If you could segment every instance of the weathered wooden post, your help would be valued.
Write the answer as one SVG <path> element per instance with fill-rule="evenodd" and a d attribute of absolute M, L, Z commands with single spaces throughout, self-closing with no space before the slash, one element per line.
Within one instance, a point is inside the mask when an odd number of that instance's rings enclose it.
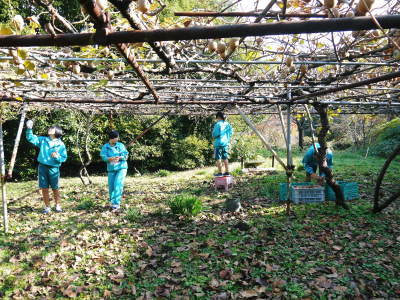
<path fill-rule="evenodd" d="M 19 125 L 17 133 L 13 150 L 7 175 L 9 179 L 10 178 L 11 178 L 16 159 L 17 154 L 21 136 L 24 125 L 26 114 L 26 103 L 24 103 L 22 111 Z"/>
<path fill-rule="evenodd" d="M 1 179 L 0 178 L 1 186 L 2 199 L 3 215 L 3 228 L 5 233 L 9 232 L 8 231 L 8 222 L 7 201 L 6 196 L 5 175 L 5 166 L 4 151 L 3 132 L 1 114 L 0 112 L 0 159 Z"/>
<path fill-rule="evenodd" d="M 280 121 L 282 128 L 283 134 L 286 145 L 287 143 L 287 136 L 285 126 L 284 124 L 282 112 L 279 104 L 277 105 L 279 116 Z"/>
<path fill-rule="evenodd" d="M 288 166 L 292 165 L 292 152 L 291 133 L 291 124 L 292 120 L 291 109 L 291 105 L 287 105 L 287 128 L 286 132 L 287 136 L 286 140 L 287 142 L 287 164 Z"/>
<path fill-rule="evenodd" d="M 239 107 L 239 106 L 236 105 L 236 108 L 243 119 L 250 128 L 255 132 L 262 142 L 266 147 L 272 154 L 276 159 L 281 166 L 286 170 L 287 170 L 287 166 L 285 164 L 280 158 L 277 154 L 272 148 L 263 135 L 259 132 L 255 126 L 251 121 L 242 111 Z"/>
<path fill-rule="evenodd" d="M 287 179 L 287 202 L 286 211 L 288 215 L 290 213 L 291 201 L 291 195 L 290 188 L 293 174 L 294 168 L 292 161 L 292 155 L 291 134 L 291 121 L 292 123 L 291 108 L 292 108 L 290 104 L 288 104 L 287 107 L 287 118 L 286 135 L 287 157 L 287 167 L 286 171 Z M 289 90 L 287 97 L 290 102 L 291 99 L 291 93 Z"/>

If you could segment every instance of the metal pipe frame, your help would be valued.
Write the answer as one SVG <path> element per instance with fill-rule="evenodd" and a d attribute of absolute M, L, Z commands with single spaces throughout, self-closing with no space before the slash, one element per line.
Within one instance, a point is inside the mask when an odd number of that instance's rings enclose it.
<path fill-rule="evenodd" d="M 203 116 L 209 114 L 214 114 L 216 109 L 224 109 L 227 114 L 236 114 L 234 107 L 235 106 L 223 104 L 217 106 L 211 105 L 199 105 L 187 106 L 186 104 L 184 110 L 180 105 L 174 104 L 165 104 L 155 105 L 154 103 L 146 106 L 139 105 L 113 104 L 103 104 L 99 105 L 91 104 L 79 104 L 57 103 L 30 103 L 30 109 L 47 107 L 52 108 L 56 107 L 62 109 L 74 109 L 99 113 L 106 112 L 112 110 L 120 113 L 124 113 L 132 115 L 157 115 L 168 110 L 174 114 L 189 115 L 199 115 Z M 397 106 L 393 107 L 384 106 L 368 107 L 363 106 L 356 109 L 351 106 L 340 106 L 336 108 L 341 108 L 341 115 L 353 114 L 366 115 L 393 114 L 400 115 L 400 107 Z M 263 106 L 257 106 L 257 108 L 250 106 L 241 106 L 242 109 L 248 113 L 256 115 L 260 115 L 277 114 L 277 112 L 271 111 L 271 105 L 265 105 Z M 293 107 L 298 107 L 294 113 L 304 113 L 299 106 L 293 105 Z M 330 109 L 336 109 L 333 105 Z M 19 105 L 22 103 L 18 103 L 14 105 Z M 177 109 L 174 113 L 173 109 Z M 311 112 L 311 114 L 315 114 L 315 112 Z"/>
<path fill-rule="evenodd" d="M 279 97 L 259 95 L 234 95 L 228 94 L 210 93 L 170 91 L 167 91 L 162 94 L 170 94 L 175 95 L 174 97 L 162 96 L 162 99 L 167 100 L 172 100 L 177 101 L 187 100 L 194 101 L 204 100 L 208 101 L 212 96 L 214 101 L 221 100 L 225 100 L 229 98 L 234 98 L 238 100 L 246 99 L 255 103 L 268 99 L 278 101 Z M 349 103 L 348 100 L 360 98 L 372 98 L 376 99 L 375 95 L 363 96 L 359 96 L 355 95 L 353 96 L 348 96 L 344 97 L 341 101 L 336 100 L 335 104 L 342 103 Z M 58 90 L 49 92 L 50 93 L 64 94 L 77 93 L 85 93 L 81 90 L 72 90 L 68 91 Z M 48 92 L 46 91 L 37 91 L 23 90 L 21 91 L 15 91 L 18 92 L 23 93 L 28 97 L 29 92 Z M 368 102 L 367 100 L 362 102 L 360 101 L 356 104 L 364 103 L 367 105 L 374 105 L 377 101 Z M 193 95 L 204 95 L 209 96 L 205 98 L 203 97 L 193 97 Z M 385 103 L 389 103 L 384 101 L 388 99 L 383 97 L 379 99 Z M 61 100 L 66 98 L 63 96 L 59 97 L 53 97 Z M 103 91 L 95 91 L 89 91 L 93 94 Z M 121 97 L 125 97 L 129 95 L 121 94 Z M 318 103 L 325 103 L 323 99 Z M 144 100 L 150 100 L 149 98 L 145 97 Z M 176 98 L 177 94 L 179 94 L 179 98 Z M 131 101 L 135 101 L 133 98 Z"/>
<path fill-rule="evenodd" d="M 245 98 L 249 98 L 250 96 L 246 95 L 228 95 L 225 93 L 211 92 L 199 92 L 177 91 L 162 91 L 162 94 L 197 95 L 202 95 L 222 97 L 224 98 L 228 97 Z M 94 93 L 105 92 L 102 90 L 42 90 L 44 91 L 29 89 L 20 89 L 22 90 L 17 89 L 16 92 L 26 93 L 33 92 L 38 92 L 55 93 L 59 94 L 66 93 L 64 94 L 75 93 Z M 256 99 L 258 98 L 263 99 L 279 99 L 279 97 L 266 96 L 262 95 L 251 95 L 251 97 Z M 113 92 L 126 93 L 131 93 L 135 91 L 127 90 L 122 88 L 117 90 L 113 90 Z"/>
<path fill-rule="evenodd" d="M 264 60 L 256 61 L 236 61 L 230 60 L 226 61 L 220 60 L 175 60 L 176 63 L 187 64 L 220 64 L 222 63 L 236 65 L 280 65 L 285 64 L 280 61 L 268 61 Z M 397 66 L 398 64 L 394 62 L 388 63 L 366 62 L 348 62 L 326 61 L 294 61 L 293 64 L 298 65 L 328 65 L 351 66 Z M 126 59 L 91 58 L 46 58 L 47 60 L 52 61 L 56 61 L 97 62 L 127 62 Z M 146 63 L 155 63 L 153 64 L 163 63 L 163 60 L 159 59 L 136 59 L 137 62 Z M 0 56 L 0 60 L 13 60 L 13 57 L 9 56 Z"/>
<path fill-rule="evenodd" d="M 154 85 L 154 87 L 159 88 L 183 88 L 184 90 L 174 91 L 170 92 L 185 92 L 186 89 L 199 89 L 197 88 L 206 89 L 244 89 L 248 86 L 230 86 L 226 85 L 226 86 L 222 85 L 206 86 L 187 86 L 183 87 L 180 85 Z M 360 90 L 387 91 L 400 92 L 400 88 L 370 87 L 372 88 L 364 87 L 355 87 L 350 90 Z M 117 90 L 125 90 L 129 88 L 145 88 L 145 85 L 126 85 L 122 86 L 118 85 L 107 85 L 107 88 L 114 88 Z M 305 89 L 325 88 L 328 86 L 319 85 L 321 86 L 290 86 L 290 88 Z M 286 89 L 287 87 L 277 85 L 279 86 L 254 86 L 253 89 L 272 89 L 279 88 Z M 65 90 L 50 90 L 46 89 L 47 92 L 70 92 Z M 81 84 L 76 84 L 74 85 L 68 85 L 71 87 L 81 87 Z M 338 84 L 338 86 L 342 86 L 346 84 Z M 92 92 L 94 91 L 98 92 L 99 90 L 91 90 Z M 28 91 L 26 89 L 20 91 Z M 78 91 L 85 91 L 83 90 L 75 90 Z M 49 83 L 49 81 L 46 82 Z"/>
<path fill-rule="evenodd" d="M 313 20 L 290 22 L 281 22 L 262 24 L 247 24 L 212 26 L 201 26 L 184 28 L 137 31 L 125 31 L 100 34 L 96 33 L 64 34 L 60 34 L 53 36 L 48 34 L 42 35 L 18 35 L 0 36 L 0 47 L 68 46 L 101 45 L 107 45 L 123 43 L 190 40 L 256 36 L 284 35 L 291 34 L 314 33 L 352 31 L 378 29 L 377 25 L 372 17 L 356 17 L 352 18 L 339 18 L 319 20 Z M 400 27 L 400 15 L 375 16 L 375 18 L 383 29 L 396 28 Z"/>
<path fill-rule="evenodd" d="M 278 85 L 268 86 L 261 85 L 257 86 L 253 86 L 252 89 L 258 89 L 291 88 L 306 89 L 325 88 L 329 86 L 325 85 L 292 85 L 288 86 L 282 85 Z M 203 85 L 195 85 L 191 86 L 186 86 L 183 88 L 222 89 L 224 88 L 229 89 L 244 89 L 249 87 L 249 85 Z M 98 82 L 103 79 L 57 79 L 58 82 L 71 83 L 70 86 L 76 86 L 80 87 L 82 82 Z M 374 87 L 369 88 L 360 86 L 361 87 L 356 87 L 350 89 L 352 90 L 368 90 L 391 91 L 400 92 L 400 88 Z M 47 84 L 52 82 L 51 80 L 39 79 L 4 79 L 2 80 L 13 82 L 34 82 Z M 185 79 L 170 79 L 166 80 L 160 79 L 155 79 L 151 81 L 156 81 L 160 82 L 164 81 L 169 82 L 173 81 L 193 83 L 206 82 L 204 81 L 194 81 L 192 82 Z M 107 87 L 112 88 L 147 88 L 143 85 L 126 85 L 122 86 L 118 85 L 107 85 Z M 135 79 L 110 79 L 109 82 L 141 82 L 141 80 Z M 182 88 L 182 85 L 165 84 L 163 85 L 154 85 L 154 87 L 159 88 Z M 334 86 L 343 86 L 348 85 L 347 83 L 335 83 Z M 208 82 L 221 82 L 217 80 L 211 81 L 211 80 Z M 228 82 L 238 83 L 234 80 Z M 50 89 L 48 92 L 52 92 Z"/>
<path fill-rule="evenodd" d="M 132 105 L 147 104 L 154 104 L 154 101 L 148 100 L 137 100 L 139 101 L 130 100 L 112 99 L 114 100 L 104 99 L 98 99 L 76 98 L 69 99 L 53 97 L 39 98 L 40 97 L 32 98 L 25 97 L 22 102 L 33 103 L 62 103 L 67 104 L 71 103 L 102 104 L 128 104 Z M 273 104 L 307 104 L 312 102 L 312 100 L 304 100 L 293 103 L 292 100 L 272 101 L 260 103 L 249 101 L 233 100 L 231 97 L 224 101 L 208 100 L 204 100 L 200 101 L 196 99 L 194 100 L 183 100 L 161 101 L 160 104 L 168 104 L 172 105 L 183 104 L 188 104 L 213 105 L 217 104 L 232 105 L 236 104 L 241 105 L 249 105 L 259 106 Z M 348 105 L 353 106 L 357 105 L 374 106 L 387 106 L 400 107 L 400 102 L 362 102 L 330 101 L 321 101 L 320 103 L 335 105 L 340 105 L 344 106 Z M 21 103 L 21 99 L 14 97 L 2 96 L 0 100 L 6 102 L 14 102 Z M 173 97 L 169 98 L 173 100 Z"/>
<path fill-rule="evenodd" d="M 207 11 L 202 12 L 175 12 L 174 14 L 175 16 L 196 17 L 254 17 L 271 18 L 275 18 L 278 16 L 281 18 L 289 18 L 293 17 L 300 18 L 325 18 L 329 16 L 326 14 L 298 14 L 294 13 L 282 14 L 282 12 L 273 12 L 265 14 L 256 11 L 242 12 L 223 12 Z"/>
<path fill-rule="evenodd" d="M 192 79 L 182 79 L 178 78 L 168 79 L 162 78 L 164 79 L 152 79 L 153 82 L 169 82 L 174 81 L 178 82 L 195 83 L 203 83 L 201 82 L 210 83 L 238 83 L 238 80 L 214 80 Z M 49 79 L 21 79 L 3 78 L 2 81 L 19 82 L 28 82 L 49 83 L 53 80 Z M 105 79 L 88 79 L 84 78 L 80 79 L 66 79 L 60 78 L 55 81 L 64 82 L 76 83 L 91 82 L 98 82 Z M 269 80 L 257 80 L 259 81 L 249 82 L 241 87 L 246 88 L 253 83 L 262 84 L 272 83 L 281 84 L 291 84 L 291 81 L 279 81 Z M 131 78 L 124 78 L 120 79 L 111 79 L 106 81 L 113 82 L 122 82 L 126 83 L 133 82 L 141 82 L 141 79 Z M 347 83 L 334 83 L 335 86 L 347 85 Z M 297 87 L 302 87 L 311 88 L 316 86 L 301 86 L 297 85 Z M 289 85 L 284 88 L 291 88 L 296 86 Z M 318 83 L 320 82 L 314 81 L 308 81 L 311 83 Z M 324 84 L 323 87 L 327 87 Z"/>
<path fill-rule="evenodd" d="M 251 103 L 260 104 L 269 103 L 272 99 L 272 101 L 280 103 L 282 98 L 277 96 L 253 95 L 248 95 L 220 94 L 215 94 L 211 92 L 207 93 L 196 92 L 176 91 L 165 91 L 164 94 L 171 94 L 175 96 L 162 96 L 163 100 L 169 99 L 175 101 L 189 100 L 190 101 L 197 101 L 201 100 L 210 101 L 210 96 L 215 99 L 211 101 L 223 100 L 232 99 L 230 98 L 236 99 L 240 101 L 244 98 Z M 377 99 L 376 95 L 354 95 L 352 96 L 348 96 L 337 99 L 335 101 L 345 102 L 348 100 L 356 98 L 365 98 L 365 103 L 371 103 L 371 101 L 367 102 L 367 98 L 372 98 Z M 26 90 L 20 92 L 26 94 L 30 92 L 47 92 L 46 90 L 40 91 L 31 90 L 31 91 Z M 52 99 L 56 99 L 68 101 L 63 95 L 59 97 L 52 97 Z M 70 93 L 67 91 L 59 90 L 58 94 L 64 93 L 66 94 Z M 205 95 L 209 97 L 193 97 L 193 95 Z M 96 94 L 96 91 L 90 91 L 89 89 L 88 93 Z M 149 100 L 152 98 L 143 97 L 142 101 L 143 100 Z M 306 102 L 317 102 L 312 99 Z M 389 99 L 382 96 L 383 99 L 387 100 Z M 130 101 L 137 101 L 134 99 L 130 99 Z M 121 94 L 120 97 L 127 97 Z M 316 101 L 321 103 L 323 101 Z M 301 102 L 296 101 L 297 104 Z M 128 93 L 132 91 L 126 91 Z M 388 95 L 387 93 L 382 95 Z"/>
<path fill-rule="evenodd" d="M 332 88 L 324 89 L 305 95 L 294 97 L 293 96 L 292 101 L 297 102 L 300 100 L 321 96 L 329 94 L 336 92 L 342 91 L 365 85 L 368 85 L 376 83 L 393 79 L 400 77 L 400 71 L 396 71 L 398 72 L 394 72 L 386 74 L 382 76 L 375 77 L 367 80 L 360 81 L 345 85 Z"/>

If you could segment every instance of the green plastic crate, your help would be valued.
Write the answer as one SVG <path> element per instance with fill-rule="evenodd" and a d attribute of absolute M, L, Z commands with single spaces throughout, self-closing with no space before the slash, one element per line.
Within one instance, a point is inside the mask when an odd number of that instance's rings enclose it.
<path fill-rule="evenodd" d="M 356 182 L 350 182 L 338 181 L 340 187 L 344 195 L 345 201 L 354 200 L 354 199 L 358 199 L 360 198 L 359 194 L 358 183 Z M 332 188 L 327 185 L 325 187 L 325 191 L 326 199 L 330 201 L 336 201 L 336 196 Z"/>

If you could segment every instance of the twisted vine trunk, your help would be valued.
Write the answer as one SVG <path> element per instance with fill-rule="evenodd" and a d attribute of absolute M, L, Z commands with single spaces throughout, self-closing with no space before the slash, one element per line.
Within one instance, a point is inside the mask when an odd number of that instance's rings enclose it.
<path fill-rule="evenodd" d="M 387 159 L 382 167 L 382 168 L 377 179 L 374 195 L 374 202 L 373 213 L 377 213 L 381 211 L 387 207 L 398 198 L 400 197 L 400 190 L 396 193 L 393 194 L 390 198 L 386 200 L 383 204 L 379 205 L 380 195 L 380 189 L 382 182 L 387 170 L 389 167 L 391 163 L 397 156 L 398 155 L 400 155 L 400 146 L 399 144 Z"/>
<path fill-rule="evenodd" d="M 84 148 L 87 159 L 86 163 L 81 152 L 81 146 L 79 142 L 81 129 L 79 127 L 76 134 L 76 145 L 78 154 L 81 164 L 81 166 L 79 170 L 79 175 L 81 180 L 84 185 L 87 185 L 84 179 L 85 176 L 88 180 L 88 184 L 92 184 L 92 181 L 89 174 L 87 170 L 87 166 L 89 166 L 92 161 L 92 157 L 89 150 L 88 146 L 90 139 L 90 131 L 94 124 L 92 115 L 88 116 L 84 113 L 83 115 L 87 121 L 87 122 L 84 127 L 86 129 L 84 133 L 85 143 Z"/>
<path fill-rule="evenodd" d="M 326 137 L 328 132 L 330 128 L 329 123 L 327 109 L 327 105 L 321 104 L 314 104 L 314 107 L 317 111 L 320 117 L 321 125 L 321 129 L 317 135 L 320 146 L 317 156 L 318 156 L 319 169 L 325 174 L 325 178 L 328 185 L 332 188 L 335 193 L 336 197 L 336 205 L 348 209 L 348 207 L 344 200 L 344 196 L 341 190 L 339 185 L 333 177 L 332 169 L 328 168 L 326 156 L 327 152 L 327 148 Z"/>

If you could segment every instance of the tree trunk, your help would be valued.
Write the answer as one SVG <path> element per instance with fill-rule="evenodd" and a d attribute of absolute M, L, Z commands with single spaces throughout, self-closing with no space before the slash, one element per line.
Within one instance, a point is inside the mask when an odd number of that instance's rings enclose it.
<path fill-rule="evenodd" d="M 327 111 L 327 105 L 321 104 L 313 104 L 318 113 L 320 117 L 321 123 L 321 129 L 318 134 L 318 141 L 320 145 L 319 151 L 317 156 L 320 170 L 325 174 L 325 178 L 328 185 L 332 188 L 335 193 L 336 197 L 336 205 L 341 206 L 346 209 L 348 209 L 348 207 L 344 200 L 344 196 L 341 190 L 339 185 L 333 177 L 332 169 L 328 168 L 326 156 L 327 150 L 326 136 L 330 128 L 329 123 Z"/>

